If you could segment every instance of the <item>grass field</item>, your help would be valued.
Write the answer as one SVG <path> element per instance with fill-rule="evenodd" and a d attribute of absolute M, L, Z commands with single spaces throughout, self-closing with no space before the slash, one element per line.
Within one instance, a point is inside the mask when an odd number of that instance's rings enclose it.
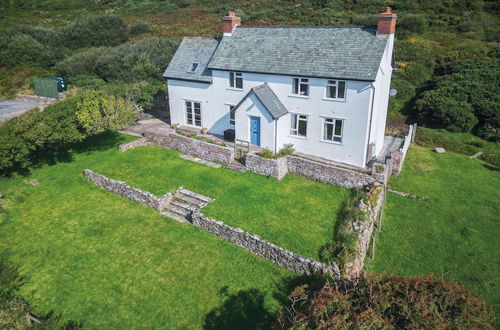
<path fill-rule="evenodd" d="M 56 164 L 33 169 L 29 175 L 0 179 L 0 190 L 6 197 L 0 201 L 0 256 L 17 264 L 25 282 L 20 293 L 32 306 L 35 313 L 42 315 L 51 311 L 62 314 L 64 318 L 92 328 L 235 328 L 261 328 L 268 324 L 279 305 L 279 301 L 297 281 L 298 277 L 265 260 L 190 225 L 181 224 L 137 203 L 103 190 L 88 182 L 82 175 L 83 168 L 89 168 L 158 194 L 183 186 L 217 199 L 204 211 L 208 215 L 260 233 L 264 238 L 316 255 L 318 247 L 329 239 L 341 198 L 350 196 L 350 191 L 294 177 L 287 177 L 282 182 L 249 173 L 242 174 L 223 169 L 215 169 L 180 159 L 178 153 L 154 147 L 141 148 L 120 154 L 116 146 L 130 139 L 121 135 L 102 139 L 58 155 Z M 38 179 L 38 186 L 25 183 L 31 179 Z M 311 215 L 303 218 L 302 211 Z"/>
<path fill-rule="evenodd" d="M 414 200 L 389 193 L 384 215 L 382 230 L 377 242 L 375 260 L 367 267 L 370 272 L 382 272 L 395 273 L 406 276 L 422 275 L 431 273 L 446 280 L 462 282 L 475 293 L 481 295 L 498 313 L 500 306 L 500 258 L 498 253 L 500 246 L 498 235 L 500 228 L 500 189 L 500 170 L 477 159 L 470 159 L 466 156 L 451 153 L 437 154 L 430 149 L 413 146 L 410 150 L 404 169 L 399 176 L 391 178 L 389 186 L 393 189 L 427 197 L 429 200 Z"/>

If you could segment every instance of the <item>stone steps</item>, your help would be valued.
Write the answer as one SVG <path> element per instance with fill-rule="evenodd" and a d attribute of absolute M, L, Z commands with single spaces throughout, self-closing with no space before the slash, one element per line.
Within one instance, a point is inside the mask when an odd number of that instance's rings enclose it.
<path fill-rule="evenodd" d="M 247 171 L 247 169 L 244 165 L 237 161 L 234 161 L 230 163 L 227 168 L 230 170 L 242 173 Z"/>
<path fill-rule="evenodd" d="M 170 217 L 182 222 L 188 222 L 187 218 L 192 212 L 197 210 L 206 205 L 213 199 L 185 189 L 181 188 L 174 193 L 173 199 L 166 207 L 161 213 L 162 214 Z"/>

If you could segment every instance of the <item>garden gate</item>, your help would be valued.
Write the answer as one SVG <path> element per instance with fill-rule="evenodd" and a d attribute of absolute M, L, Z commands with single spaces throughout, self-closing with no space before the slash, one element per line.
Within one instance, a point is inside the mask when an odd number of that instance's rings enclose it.
<path fill-rule="evenodd" d="M 248 153 L 250 149 L 250 145 L 248 141 L 241 140 L 237 139 L 235 139 L 234 147 L 235 153 L 235 158 L 239 160 L 240 159 L 244 158 L 247 153 Z"/>

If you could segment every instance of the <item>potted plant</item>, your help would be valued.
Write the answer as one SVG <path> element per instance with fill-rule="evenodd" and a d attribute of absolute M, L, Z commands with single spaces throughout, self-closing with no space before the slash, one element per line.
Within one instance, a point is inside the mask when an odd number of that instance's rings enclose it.
<path fill-rule="evenodd" d="M 171 127 L 173 129 L 177 129 L 179 126 L 179 124 L 172 124 Z"/>
<path fill-rule="evenodd" d="M 208 133 L 208 129 L 206 128 L 202 128 L 201 131 L 202 134 L 207 134 Z"/>

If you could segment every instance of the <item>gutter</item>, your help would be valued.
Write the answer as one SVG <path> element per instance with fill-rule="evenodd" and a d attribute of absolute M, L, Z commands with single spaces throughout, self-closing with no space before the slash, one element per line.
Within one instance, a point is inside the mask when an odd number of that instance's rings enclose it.
<path fill-rule="evenodd" d="M 369 131 L 367 144 L 366 153 L 366 157 L 365 166 L 367 162 L 368 164 L 368 156 L 367 151 L 368 153 L 371 138 L 372 122 L 373 118 L 374 102 L 375 91 L 375 87 L 372 82 L 369 87 L 373 89 L 373 90 L 370 115 L 369 126 Z"/>

